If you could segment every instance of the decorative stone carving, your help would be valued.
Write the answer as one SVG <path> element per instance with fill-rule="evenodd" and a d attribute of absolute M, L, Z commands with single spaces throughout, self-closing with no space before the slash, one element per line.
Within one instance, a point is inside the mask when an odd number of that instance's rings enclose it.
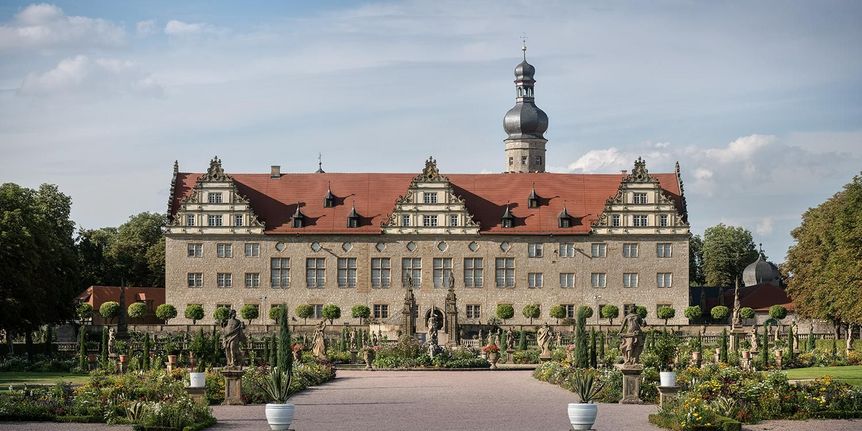
<path fill-rule="evenodd" d="M 625 316 L 620 328 L 620 336 L 621 340 L 620 347 L 624 362 L 623 365 L 634 365 L 639 363 L 639 359 L 644 347 L 645 336 L 642 329 L 645 324 L 640 316 L 632 311 Z"/>
<path fill-rule="evenodd" d="M 327 360 L 326 352 L 325 329 L 325 321 L 321 321 L 315 330 L 313 337 L 312 348 L 312 352 L 313 356 L 319 360 L 323 361 Z"/>
<path fill-rule="evenodd" d="M 241 348 L 242 344 L 246 342 L 246 337 L 244 333 L 244 325 L 240 320 L 236 318 L 236 310 L 231 309 L 227 320 L 222 323 L 222 327 L 223 339 L 222 343 L 226 356 L 228 369 L 242 369 L 243 357 Z"/>
<path fill-rule="evenodd" d="M 541 351 L 540 358 L 550 358 L 551 356 L 550 346 L 551 336 L 551 329 L 547 322 L 542 326 L 541 326 L 537 332 L 537 342 L 539 346 Z"/>

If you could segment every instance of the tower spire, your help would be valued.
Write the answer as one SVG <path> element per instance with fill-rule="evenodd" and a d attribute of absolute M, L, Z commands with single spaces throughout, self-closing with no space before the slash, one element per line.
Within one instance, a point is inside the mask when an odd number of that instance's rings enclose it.
<path fill-rule="evenodd" d="M 508 136 L 505 140 L 506 172 L 545 172 L 545 145 L 547 141 L 543 135 L 548 126 L 548 119 L 547 114 L 535 105 L 534 93 L 535 79 L 535 67 L 526 61 L 526 35 L 522 39 L 522 47 L 523 61 L 515 67 L 516 105 L 508 111 L 504 117 L 504 129 Z"/>

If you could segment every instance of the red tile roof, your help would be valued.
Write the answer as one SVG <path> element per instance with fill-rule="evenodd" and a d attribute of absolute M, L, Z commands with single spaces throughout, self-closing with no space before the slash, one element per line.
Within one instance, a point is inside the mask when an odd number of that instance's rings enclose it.
<path fill-rule="evenodd" d="M 407 192 L 410 182 L 417 174 L 397 173 L 322 173 L 294 174 L 288 173 L 272 179 L 270 174 L 230 174 L 235 181 L 238 191 L 248 199 L 259 220 L 265 223 L 265 232 L 269 234 L 321 233 L 380 234 L 380 226 L 394 209 L 396 199 Z M 588 234 L 592 224 L 602 213 L 606 200 L 616 194 L 624 174 L 588 174 L 516 173 L 512 174 L 447 174 L 456 194 L 465 200 L 468 209 L 480 226 L 480 233 L 509 234 Z M 191 193 L 201 173 L 178 173 L 171 203 L 171 215 L 175 214 L 181 201 Z M 650 174 L 658 179 L 661 186 L 681 208 L 680 188 L 676 175 L 672 173 Z M 516 219 L 513 228 L 501 228 L 500 219 L 508 202 Z M 298 202 L 306 218 L 306 227 L 293 228 L 290 220 Z M 347 217 L 353 204 L 363 219 L 358 228 L 347 229 Z M 557 217 L 565 206 L 574 219 L 572 228 L 559 228 Z M 533 183 L 542 203 L 538 208 L 528 208 L 527 202 Z M 322 203 L 328 187 L 330 187 L 339 204 L 332 208 L 325 208 Z"/>

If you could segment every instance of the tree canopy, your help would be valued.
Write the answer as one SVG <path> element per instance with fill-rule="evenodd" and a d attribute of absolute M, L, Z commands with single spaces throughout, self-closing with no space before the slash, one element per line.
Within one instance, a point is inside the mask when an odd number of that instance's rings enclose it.
<path fill-rule="evenodd" d="M 526 318 L 530 319 L 530 324 L 532 324 L 533 319 L 540 317 L 541 309 L 539 304 L 528 304 L 523 307 L 522 313 Z"/>
<path fill-rule="evenodd" d="M 689 242 L 689 282 L 690 286 L 702 286 L 705 282 L 703 247 L 703 239 L 698 235 L 691 235 Z"/>
<path fill-rule="evenodd" d="M 705 283 L 712 286 L 734 286 L 734 280 L 740 277 L 745 267 L 757 259 L 758 255 L 750 232 L 744 228 L 719 224 L 706 229 L 703 240 L 703 268 Z"/>
<path fill-rule="evenodd" d="M 858 175 L 840 191 L 818 206 L 803 213 L 802 224 L 791 232 L 795 242 L 789 249 L 781 272 L 787 277 L 787 292 L 794 302 L 795 310 L 801 317 L 830 320 L 836 323 L 862 323 L 862 301 L 859 294 L 862 289 L 862 215 L 862 176 Z"/>

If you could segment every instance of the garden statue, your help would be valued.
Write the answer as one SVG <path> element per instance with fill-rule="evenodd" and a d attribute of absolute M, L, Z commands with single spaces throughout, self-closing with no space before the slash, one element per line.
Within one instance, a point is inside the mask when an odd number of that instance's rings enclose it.
<path fill-rule="evenodd" d="M 244 325 L 240 320 L 236 318 L 236 310 L 231 309 L 227 320 L 222 323 L 223 331 L 223 340 L 222 344 L 225 352 L 227 363 L 227 368 L 241 369 L 243 360 L 241 346 L 246 341 L 246 337 L 244 333 Z"/>
<path fill-rule="evenodd" d="M 484 345 L 484 342 L 483 333 L 481 329 L 479 329 L 477 337 L 478 341 L 479 341 L 480 347 Z"/>
<path fill-rule="evenodd" d="M 749 338 L 751 346 L 749 351 L 752 352 L 757 352 L 758 350 L 758 325 L 755 323 L 753 327 L 752 331 L 749 336 Z"/>
<path fill-rule="evenodd" d="M 372 344 L 373 346 L 377 346 L 379 342 L 379 341 L 377 333 L 372 332 Z"/>
<path fill-rule="evenodd" d="M 560 347 L 563 345 L 562 340 L 562 336 L 561 331 L 556 331 L 555 336 L 556 347 Z"/>
<path fill-rule="evenodd" d="M 326 353 L 325 330 L 325 321 L 321 321 L 315 330 L 313 337 L 312 348 L 312 352 L 313 356 L 320 360 L 324 361 L 327 360 Z"/>
<path fill-rule="evenodd" d="M 406 275 L 405 284 L 406 289 L 402 311 L 402 316 L 403 320 L 401 330 L 402 334 L 408 336 L 413 336 L 416 331 L 414 316 L 414 310 L 416 306 L 415 301 L 415 297 L 413 293 L 414 282 L 412 277 L 409 273 Z"/>
<path fill-rule="evenodd" d="M 634 365 L 638 363 L 644 347 L 644 341 L 645 337 L 642 328 L 644 325 L 643 319 L 632 310 L 628 315 L 625 316 L 620 328 L 620 335 L 621 339 L 620 348 L 624 361 L 624 365 Z"/>
<path fill-rule="evenodd" d="M 853 332 L 853 326 L 855 326 L 851 323 L 852 324 L 848 324 L 847 328 L 846 341 L 845 352 L 849 352 L 853 350 L 853 343 L 852 345 L 853 340 L 852 336 Z"/>
<path fill-rule="evenodd" d="M 739 288 L 738 277 L 736 280 L 734 294 L 734 300 L 732 316 L 731 323 L 731 331 L 741 326 L 742 322 L 740 314 L 740 309 L 741 305 L 739 295 Z"/>
<path fill-rule="evenodd" d="M 551 353 L 549 348 L 551 335 L 550 333 L 551 329 L 547 322 L 537 331 L 537 342 L 541 350 L 541 356 L 550 357 Z"/>
<path fill-rule="evenodd" d="M 438 334 L 436 313 L 431 312 L 428 322 L 428 343 L 429 355 L 432 359 L 440 352 L 440 348 L 438 344 Z"/>
<path fill-rule="evenodd" d="M 814 328 L 813 321 L 811 320 L 809 320 L 809 329 L 808 334 L 813 334 L 814 332 Z"/>
<path fill-rule="evenodd" d="M 116 357 L 116 333 L 115 328 L 111 327 L 108 331 L 108 340 L 107 349 L 109 357 Z"/>
<path fill-rule="evenodd" d="M 794 319 L 792 323 L 791 327 L 793 334 L 793 345 L 792 347 L 796 352 L 799 348 L 799 333 L 798 324 L 796 320 Z"/>
<path fill-rule="evenodd" d="M 446 323 L 445 330 L 449 337 L 449 345 L 460 345 L 460 337 L 458 319 L 458 313 L 457 300 L 454 288 L 455 286 L 454 275 L 449 274 L 448 279 L 448 290 L 445 301 Z"/>
<path fill-rule="evenodd" d="M 353 329 L 353 330 L 349 332 L 348 341 L 348 350 L 355 350 L 356 348 L 356 340 L 357 334 L 356 329 Z"/>
<path fill-rule="evenodd" d="M 511 327 L 510 327 L 507 332 L 506 343 L 506 350 L 509 351 L 514 350 L 515 342 L 515 337 L 514 332 Z"/>

